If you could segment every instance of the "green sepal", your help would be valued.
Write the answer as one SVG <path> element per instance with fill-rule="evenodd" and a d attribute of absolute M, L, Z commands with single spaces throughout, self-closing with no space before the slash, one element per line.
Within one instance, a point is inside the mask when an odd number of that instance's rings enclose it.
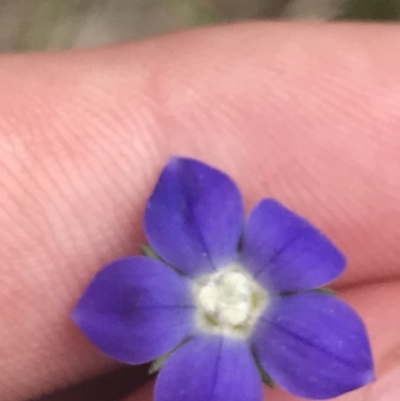
<path fill-rule="evenodd" d="M 253 353 L 253 357 L 255 361 L 262 380 L 264 384 L 265 384 L 272 389 L 273 389 L 277 386 L 271 377 L 265 370 L 262 366 L 260 361 L 256 353 L 254 351 Z"/>
<path fill-rule="evenodd" d="M 338 293 L 334 290 L 330 288 L 320 288 L 312 290 L 312 292 L 315 292 L 324 294 L 334 296 L 338 295 L 336 294 Z"/>
<path fill-rule="evenodd" d="M 276 386 L 276 384 L 265 370 L 261 367 L 259 367 L 259 372 L 260 372 L 263 383 L 265 384 L 272 389 L 274 389 Z"/>
<path fill-rule="evenodd" d="M 140 244 L 140 249 L 143 255 L 144 255 L 152 259 L 159 260 L 160 262 L 161 258 L 152 247 L 149 246 L 144 244 Z"/>
<path fill-rule="evenodd" d="M 161 370 L 167 360 L 174 350 L 168 353 L 163 355 L 152 362 L 148 370 L 148 374 L 151 375 L 156 373 Z"/>
<path fill-rule="evenodd" d="M 191 337 L 189 337 L 180 342 L 178 345 L 168 352 L 153 361 L 150 366 L 148 370 L 148 374 L 151 375 L 156 373 L 161 370 L 161 369 L 164 365 L 168 359 L 174 352 L 188 341 L 189 341 Z"/>

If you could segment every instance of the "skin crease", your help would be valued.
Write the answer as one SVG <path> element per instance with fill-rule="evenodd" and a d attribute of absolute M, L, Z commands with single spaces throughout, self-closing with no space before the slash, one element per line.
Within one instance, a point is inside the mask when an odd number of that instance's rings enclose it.
<path fill-rule="evenodd" d="M 159 173 L 171 153 L 199 158 L 229 173 L 241 187 L 249 210 L 261 197 L 275 197 L 325 231 L 348 256 L 349 268 L 337 284 L 342 296 L 357 309 L 367 324 L 375 357 L 378 381 L 362 389 L 338 398 L 342 401 L 397 401 L 400 394 L 400 282 L 400 175 L 400 54 L 398 47 L 400 29 L 393 25 L 363 25 L 250 23 L 180 33 L 112 48 L 54 54 L 0 56 L 0 228 L 0 397 L 2 401 L 27 400 L 114 368 L 114 364 L 91 345 L 69 319 L 69 314 L 93 275 L 107 262 L 138 251 L 138 243 L 144 239 L 141 224 L 144 206 Z M 287 401 L 297 399 L 280 390 L 265 392 L 269 401 Z M 151 384 L 135 392 L 128 400 L 151 401 Z M 66 400 L 55 395 L 53 401 Z"/>

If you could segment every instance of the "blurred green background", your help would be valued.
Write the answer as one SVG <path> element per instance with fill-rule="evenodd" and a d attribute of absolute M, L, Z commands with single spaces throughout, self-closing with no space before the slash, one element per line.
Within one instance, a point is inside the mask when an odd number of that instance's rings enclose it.
<path fill-rule="evenodd" d="M 0 52 L 61 49 L 75 47 L 88 47 L 122 42 L 147 36 L 207 24 L 255 18 L 260 19 L 313 19 L 326 20 L 347 19 L 370 20 L 398 20 L 400 15 L 400 0 L 0 0 Z"/>

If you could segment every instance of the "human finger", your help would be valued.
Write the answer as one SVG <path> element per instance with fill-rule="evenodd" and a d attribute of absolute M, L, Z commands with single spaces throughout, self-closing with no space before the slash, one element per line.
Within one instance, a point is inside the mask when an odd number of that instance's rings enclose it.
<path fill-rule="evenodd" d="M 142 212 L 160 169 L 171 153 L 200 158 L 226 171 L 240 184 L 249 208 L 262 196 L 276 197 L 320 227 L 342 248 L 349 258 L 349 268 L 341 284 L 346 285 L 396 278 L 397 270 L 400 212 L 397 206 L 400 190 L 397 176 L 400 149 L 397 128 L 400 117 L 397 105 L 400 55 L 392 50 L 399 34 L 397 27 L 326 25 L 245 24 L 194 31 L 115 48 L 59 54 L 4 56 L 0 59 L 1 186 L 0 215 L 1 232 L 0 271 L 3 283 L 0 298 L 0 382 L 3 400 L 20 400 L 84 378 L 110 367 L 110 361 L 94 349 L 70 321 L 69 314 L 87 283 L 102 265 L 118 257 L 136 252 L 138 243 L 143 240 L 141 225 Z"/>

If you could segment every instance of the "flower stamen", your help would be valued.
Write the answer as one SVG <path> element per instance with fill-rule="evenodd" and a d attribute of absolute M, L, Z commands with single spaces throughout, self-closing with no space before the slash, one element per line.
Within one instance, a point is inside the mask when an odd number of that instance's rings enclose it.
<path fill-rule="evenodd" d="M 247 337 L 251 331 L 268 302 L 268 294 L 247 272 L 238 265 L 233 265 L 225 268 L 221 269 L 214 273 L 201 277 L 195 281 L 195 286 L 194 290 L 197 309 L 197 322 L 200 329 L 210 333 L 226 335 L 233 337 Z"/>

